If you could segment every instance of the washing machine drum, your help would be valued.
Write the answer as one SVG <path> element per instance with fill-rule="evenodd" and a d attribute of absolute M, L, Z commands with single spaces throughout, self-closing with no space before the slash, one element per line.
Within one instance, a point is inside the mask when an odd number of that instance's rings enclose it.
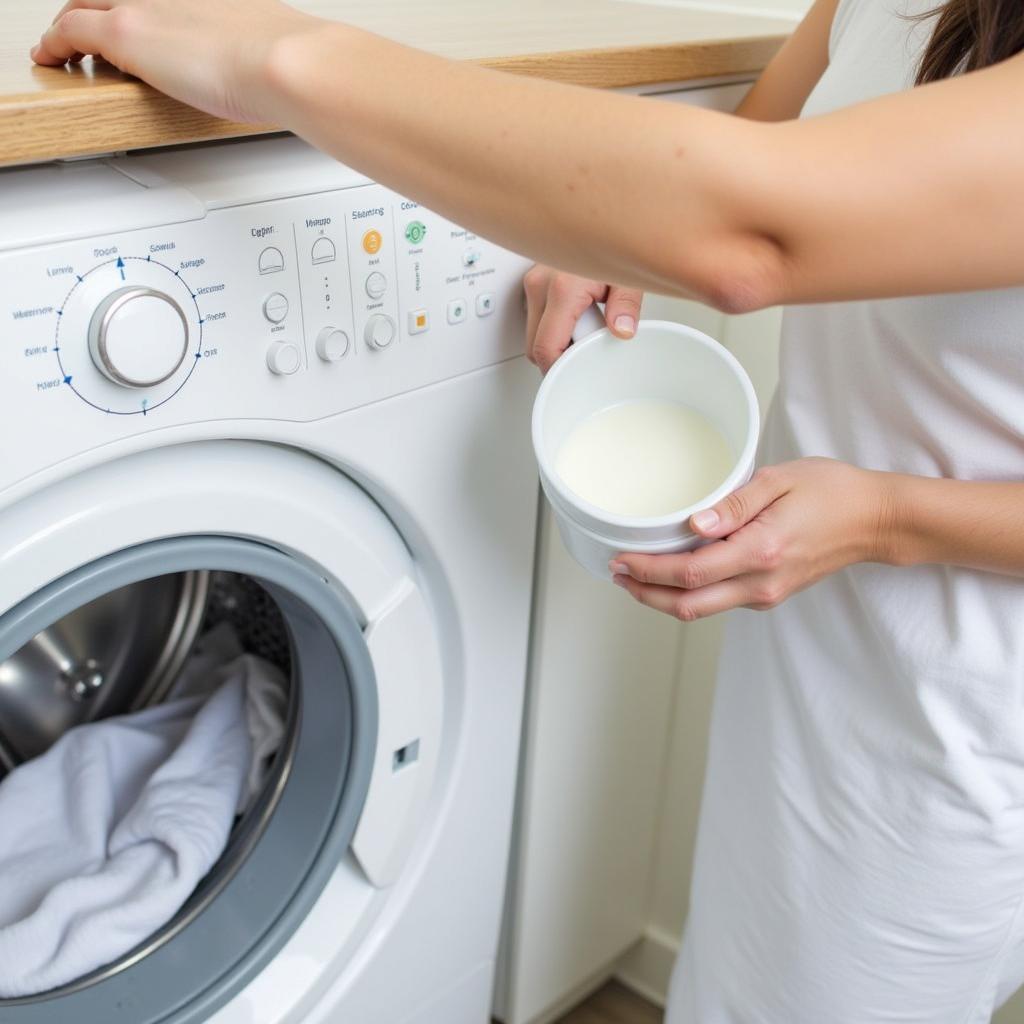
<path fill-rule="evenodd" d="M 310 566 L 265 544 L 229 537 L 195 536 L 157 540 L 107 555 L 56 580 L 0 616 L 0 774 L 45 750 L 70 727 L 162 701 L 197 637 L 222 623 L 229 623 L 244 649 L 275 664 L 288 681 L 285 734 L 259 791 L 233 829 L 226 850 L 175 917 L 119 959 L 63 987 L 31 997 L 0 1001 L 0 1020 L 18 1024 L 129 1021 L 133 1024 L 200 1020 L 246 983 L 277 951 L 303 919 L 351 843 L 370 783 L 377 735 L 377 692 L 371 655 L 351 603 Z"/>
<path fill-rule="evenodd" d="M 72 727 L 162 702 L 178 679 L 207 615 L 211 573 L 203 571 L 167 574 L 125 586 L 96 598 L 46 627 L 0 665 L 0 774 L 41 754 Z M 235 581 L 224 578 L 221 589 L 231 588 Z M 268 627 L 280 631 L 279 616 Z"/>

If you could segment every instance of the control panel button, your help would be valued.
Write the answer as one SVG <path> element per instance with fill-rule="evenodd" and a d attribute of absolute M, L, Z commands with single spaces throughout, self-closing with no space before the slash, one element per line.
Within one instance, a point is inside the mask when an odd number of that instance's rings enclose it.
<path fill-rule="evenodd" d="M 447 319 L 449 324 L 459 324 L 466 320 L 467 312 L 467 305 L 464 299 L 458 298 L 450 301 L 447 305 Z"/>
<path fill-rule="evenodd" d="M 416 219 L 405 226 L 405 237 L 408 242 L 414 245 L 419 245 L 424 239 L 426 232 L 426 225 Z"/>
<path fill-rule="evenodd" d="M 301 359 L 298 347 L 294 344 L 283 342 L 274 342 L 267 350 L 266 360 L 269 370 L 276 375 L 289 375 L 295 373 L 300 367 Z"/>
<path fill-rule="evenodd" d="M 93 313 L 89 329 L 89 348 L 93 361 L 102 374 L 113 382 L 125 387 L 149 388 L 168 380 L 182 364 L 188 348 L 188 324 L 181 307 L 167 294 L 147 287 L 133 286 L 119 289 L 108 296 Z"/>
<path fill-rule="evenodd" d="M 334 261 L 336 258 L 336 248 L 332 240 L 325 235 L 316 239 L 311 250 L 311 260 L 314 265 L 322 264 Z"/>
<path fill-rule="evenodd" d="M 426 309 L 419 309 L 408 312 L 408 331 L 410 335 L 420 334 L 426 332 L 429 328 L 429 316 Z"/>
<path fill-rule="evenodd" d="M 383 273 L 375 271 L 368 276 L 365 283 L 365 289 L 370 298 L 376 300 L 380 299 L 386 292 L 388 284 L 387 279 Z"/>
<path fill-rule="evenodd" d="M 495 302 L 493 293 L 480 293 L 476 299 L 476 313 L 478 317 L 482 317 L 489 316 L 494 310 L 495 306 Z"/>
<path fill-rule="evenodd" d="M 477 248 L 470 247 L 465 250 L 463 254 L 463 262 L 465 267 L 473 267 L 481 260 L 481 252 Z"/>
<path fill-rule="evenodd" d="M 322 329 L 318 334 L 315 345 L 317 354 L 321 359 L 327 362 L 333 362 L 341 360 L 347 353 L 349 349 L 349 338 L 346 332 L 331 325 Z"/>
<path fill-rule="evenodd" d="M 372 229 L 365 232 L 362 238 L 362 246 L 365 252 L 371 255 L 375 255 L 380 251 L 383 241 L 381 233 L 377 229 Z"/>
<path fill-rule="evenodd" d="M 270 294 L 264 301 L 263 306 L 263 312 L 266 319 L 272 323 L 277 324 L 283 321 L 286 317 L 289 311 L 289 304 L 286 296 L 278 292 Z"/>
<path fill-rule="evenodd" d="M 283 271 L 284 267 L 284 258 L 282 252 L 276 247 L 271 246 L 264 249 L 259 256 L 258 265 L 259 273 L 263 275 L 271 273 Z"/>
<path fill-rule="evenodd" d="M 396 330 L 394 321 L 389 317 L 383 314 L 375 314 L 368 319 L 364 332 L 364 340 L 368 346 L 374 349 L 383 349 L 387 347 L 394 341 Z"/>

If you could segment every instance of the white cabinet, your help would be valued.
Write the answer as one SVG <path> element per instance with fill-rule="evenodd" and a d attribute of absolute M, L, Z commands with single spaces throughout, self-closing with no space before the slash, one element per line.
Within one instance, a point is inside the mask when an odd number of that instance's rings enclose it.
<path fill-rule="evenodd" d="M 553 1019 L 569 1003 L 614 970 L 620 956 L 642 938 L 646 929 L 672 721 L 680 631 L 675 621 L 649 612 L 616 588 L 592 579 L 566 555 L 546 508 L 542 511 L 532 657 L 515 843 L 495 1013 L 505 1024 L 539 1024 Z M 719 337 L 723 319 L 715 312 L 689 303 L 681 318 L 679 304 L 652 297 L 650 315 L 677 317 Z M 719 109 L 733 109 L 749 85 L 733 83 L 664 96 Z"/>
<path fill-rule="evenodd" d="M 497 1013 L 508 1024 L 535 1022 L 606 968 L 643 933 L 658 811 L 659 780 L 668 725 L 677 632 L 671 619 L 647 614 L 616 588 L 592 579 L 568 557 L 546 508 L 541 523 L 539 575 L 519 817 L 513 862 L 510 919 L 512 927 L 506 946 L 506 991 Z"/>

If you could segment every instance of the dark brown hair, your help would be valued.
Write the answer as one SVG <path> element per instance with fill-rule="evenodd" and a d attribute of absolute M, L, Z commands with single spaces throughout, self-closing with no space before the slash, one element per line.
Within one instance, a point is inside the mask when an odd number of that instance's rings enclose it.
<path fill-rule="evenodd" d="M 957 73 L 975 70 L 1000 62 L 1024 50 L 1024 4 L 1019 0 L 949 0 L 930 14 L 938 17 L 932 36 L 919 66 L 916 81 L 921 84 L 946 78 Z"/>

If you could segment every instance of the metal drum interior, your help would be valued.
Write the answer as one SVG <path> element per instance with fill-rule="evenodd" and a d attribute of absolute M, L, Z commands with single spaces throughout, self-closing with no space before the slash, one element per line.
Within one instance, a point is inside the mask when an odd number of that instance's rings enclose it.
<path fill-rule="evenodd" d="M 46 751 L 66 730 L 85 723 L 139 709 L 163 701 L 176 680 L 203 625 L 210 582 L 208 572 L 189 572 L 164 575 L 120 588 L 91 601 L 46 627 L 0 665 L 0 774 Z"/>

